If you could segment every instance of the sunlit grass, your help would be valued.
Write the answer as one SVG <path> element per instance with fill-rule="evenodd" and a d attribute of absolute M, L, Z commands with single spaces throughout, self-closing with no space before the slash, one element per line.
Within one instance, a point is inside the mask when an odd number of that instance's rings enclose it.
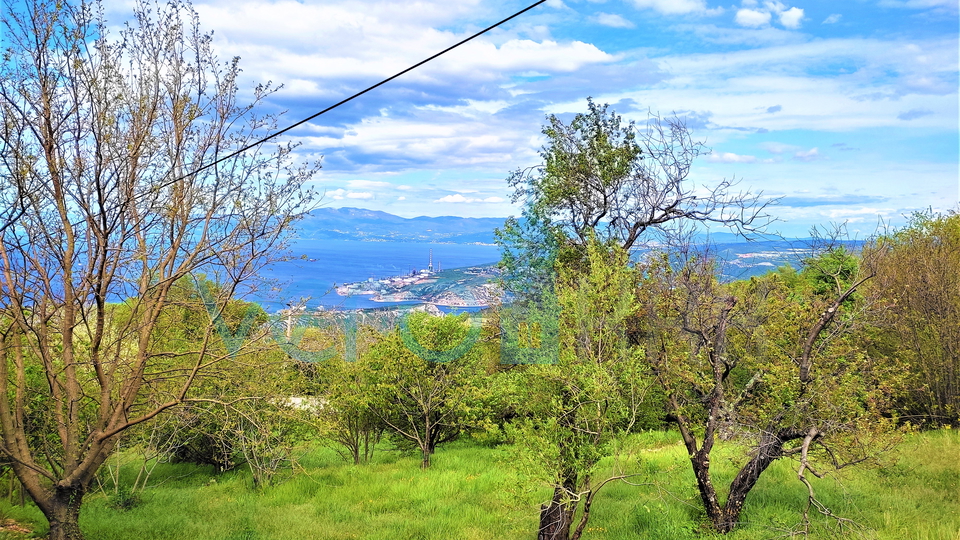
<path fill-rule="evenodd" d="M 105 493 L 88 493 L 80 522 L 88 540 L 124 540 L 195 539 L 199 540 L 374 539 L 534 539 L 539 499 L 547 497 L 547 489 L 525 490 L 507 448 L 490 448 L 465 441 L 441 448 L 428 471 L 419 469 L 419 458 L 381 450 L 370 465 L 345 464 L 333 451 L 320 446 L 305 453 L 298 468 L 274 485 L 254 492 L 248 471 L 240 470 L 218 475 L 204 467 L 162 464 L 157 467 L 139 505 L 129 510 L 116 510 Z M 814 482 L 818 496 L 831 511 L 856 523 L 839 530 L 835 520 L 818 515 L 811 516 L 811 538 L 872 538 L 896 540 L 960 540 L 960 434 L 954 429 L 909 436 L 890 456 L 883 468 L 858 467 Z M 649 432 L 634 437 L 619 460 L 606 460 L 598 467 L 597 478 L 620 470 L 635 473 L 630 483 L 609 483 L 597 497 L 585 539 L 685 539 L 720 538 L 707 529 L 684 448 L 675 433 Z M 784 459 L 769 469 L 749 497 L 742 516 L 744 525 L 724 538 L 735 540 L 777 538 L 796 531 L 806 499 L 805 487 L 796 479 L 796 462 Z M 0 500 L 0 517 L 28 525 L 38 537 L 45 533 L 44 520 L 34 506 L 19 507 Z M 731 462 L 735 447 L 718 448 L 713 460 L 718 485 L 728 482 L 735 472 Z M 136 473 L 131 463 L 120 482 L 131 482 Z"/>

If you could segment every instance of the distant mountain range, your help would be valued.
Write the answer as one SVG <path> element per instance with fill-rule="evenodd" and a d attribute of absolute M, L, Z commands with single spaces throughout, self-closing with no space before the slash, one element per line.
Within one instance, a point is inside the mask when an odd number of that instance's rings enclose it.
<path fill-rule="evenodd" d="M 382 241 L 471 244 L 495 244 L 494 229 L 503 226 L 505 218 L 467 218 L 452 216 L 405 218 L 381 211 L 344 207 L 339 209 L 323 208 L 315 210 L 299 223 L 299 238 L 306 240 L 325 240 Z M 710 238 L 713 243 L 734 243 L 745 241 L 733 233 L 713 233 Z"/>
<path fill-rule="evenodd" d="M 299 225 L 299 235 L 300 239 L 321 240 L 325 239 L 334 240 L 418 242 L 430 243 L 494 244 L 494 229 L 503 225 L 505 218 L 465 218 L 452 216 L 404 218 L 384 212 L 345 207 L 337 209 L 331 208 L 322 208 L 312 211 Z"/>

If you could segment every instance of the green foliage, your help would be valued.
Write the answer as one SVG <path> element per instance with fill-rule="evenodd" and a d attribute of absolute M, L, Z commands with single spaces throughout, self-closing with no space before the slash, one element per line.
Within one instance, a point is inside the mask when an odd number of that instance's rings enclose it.
<path fill-rule="evenodd" d="M 646 259 L 638 294 L 645 316 L 638 331 L 646 343 L 646 357 L 668 399 L 671 417 L 682 433 L 706 513 L 717 531 L 725 534 L 738 525 L 743 503 L 766 469 L 786 455 L 795 454 L 806 440 L 808 464 L 820 472 L 874 459 L 896 440 L 892 415 L 892 388 L 898 384 L 899 370 L 870 345 L 871 328 L 862 321 L 874 306 L 867 297 L 849 293 L 865 277 L 865 264 L 856 256 L 839 248 L 808 260 L 800 273 L 785 269 L 741 282 L 719 283 L 712 259 L 702 252 L 659 253 Z M 739 470 L 724 493 L 711 468 L 718 460 L 710 455 L 718 440 L 736 440 L 754 447 L 752 451 L 733 458 Z"/>
<path fill-rule="evenodd" d="M 960 218 L 960 214 L 916 213 L 907 227 L 877 241 L 873 247 L 881 257 L 876 280 L 871 285 L 885 308 L 884 317 L 876 322 L 879 328 L 872 345 L 893 359 L 908 378 L 900 390 L 900 414 L 904 420 L 917 424 L 946 425 L 960 423 L 960 301 Z"/>
<path fill-rule="evenodd" d="M 334 358 L 311 366 L 317 385 L 316 395 L 322 404 L 315 412 L 322 435 L 334 444 L 336 449 L 342 456 L 355 464 L 367 463 L 373 457 L 373 452 L 387 426 L 376 413 L 376 389 L 365 361 L 347 362 L 340 358 Z"/>
<path fill-rule="evenodd" d="M 132 509 L 141 504 L 142 500 L 140 495 L 129 486 L 120 486 L 116 492 L 112 493 L 108 496 L 108 505 L 112 508 L 123 511 Z"/>
<path fill-rule="evenodd" d="M 828 299 L 837 297 L 850 287 L 861 274 L 860 261 L 856 255 L 848 251 L 842 244 L 828 250 L 816 256 L 804 259 L 801 271 L 797 277 L 801 281 L 790 284 L 798 290 L 798 300 L 802 300 L 803 288 L 809 289 L 809 293 L 824 299 Z M 857 300 L 860 294 L 856 293 L 844 300 L 843 307 L 851 307 Z"/>
<path fill-rule="evenodd" d="M 493 399 L 487 380 L 485 360 L 480 347 L 462 347 L 466 340 L 477 331 L 470 326 L 467 315 L 434 317 L 424 312 L 409 314 L 406 324 L 383 336 L 361 359 L 362 366 L 368 371 L 365 386 L 371 390 L 369 407 L 388 427 L 392 440 L 401 447 L 415 448 L 421 452 L 423 468 L 430 465 L 430 456 L 440 444 L 454 440 L 464 433 L 487 429 L 490 424 L 490 405 Z M 450 360 L 442 362 L 428 360 L 410 350 L 409 343 L 413 339 L 425 352 L 458 351 L 447 356 Z"/>
<path fill-rule="evenodd" d="M 628 343 L 623 325 L 635 308 L 633 292 L 636 277 L 626 264 L 627 254 L 618 247 L 595 242 L 588 243 L 585 263 L 577 269 L 562 267 L 558 279 L 557 292 L 560 310 L 560 338 L 559 359 L 555 364 L 523 366 L 517 375 L 522 381 L 516 409 L 519 417 L 505 428 L 511 440 L 515 442 L 517 459 L 534 487 L 545 483 L 553 489 L 553 503 L 571 518 L 579 503 L 585 500 L 603 480 L 594 481 L 597 465 L 604 457 L 616 452 L 616 441 L 636 425 L 648 387 L 639 352 Z"/>

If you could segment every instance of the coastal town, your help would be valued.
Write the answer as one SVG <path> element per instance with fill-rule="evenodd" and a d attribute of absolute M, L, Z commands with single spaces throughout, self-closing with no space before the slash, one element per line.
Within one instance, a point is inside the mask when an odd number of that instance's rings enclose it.
<path fill-rule="evenodd" d="M 341 296 L 369 295 L 371 301 L 388 303 L 401 302 L 420 302 L 445 306 L 468 307 L 487 306 L 499 299 L 499 289 L 493 281 L 499 274 L 495 264 L 445 270 L 441 270 L 438 264 L 435 268 L 431 250 L 429 255 L 427 268 L 419 270 L 414 269 L 408 274 L 376 279 L 371 277 L 364 281 L 343 284 L 336 287 L 337 294 Z"/>

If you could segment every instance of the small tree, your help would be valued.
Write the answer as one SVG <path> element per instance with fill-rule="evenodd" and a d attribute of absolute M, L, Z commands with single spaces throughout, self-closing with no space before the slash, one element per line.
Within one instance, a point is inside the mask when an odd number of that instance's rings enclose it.
<path fill-rule="evenodd" d="M 706 514 L 716 531 L 728 533 L 737 525 L 746 498 L 764 471 L 775 461 L 786 456 L 802 456 L 801 480 L 817 452 L 836 468 L 867 459 L 884 448 L 883 440 L 890 423 L 884 416 L 889 410 L 888 370 L 860 344 L 855 325 L 870 304 L 855 295 L 873 274 L 872 268 L 839 248 L 809 260 L 801 274 L 786 271 L 731 284 L 718 283 L 713 259 L 692 253 L 665 253 L 651 259 L 644 271 L 646 278 L 638 291 L 645 309 L 642 327 L 649 365 L 667 395 L 670 418 L 680 430 Z M 711 475 L 711 454 L 720 437 L 751 443 L 723 501 Z"/>
<path fill-rule="evenodd" d="M 126 430 L 190 399 L 191 387 L 214 365 L 238 352 L 236 339 L 226 348 L 210 323 L 188 350 L 165 348 L 163 316 L 171 307 L 171 291 L 180 279 L 204 271 L 222 286 L 222 292 L 209 306 L 216 316 L 242 283 L 250 281 L 281 249 L 292 224 L 306 208 L 311 197 L 300 189 L 316 167 L 291 167 L 291 146 L 265 151 L 261 147 L 195 173 L 201 167 L 255 140 L 275 125 L 274 118 L 258 115 L 254 109 L 272 90 L 258 86 L 250 106 L 237 103 L 238 60 L 221 64 L 188 3 L 136 4 L 135 19 L 114 40 L 97 4 L 32 0 L 4 3 L 2 21 L 5 48 L 0 73 L 0 315 L 0 450 L 12 460 L 14 471 L 50 523 L 51 540 L 83 538 L 77 522 L 82 500 L 97 472 Z"/>
<path fill-rule="evenodd" d="M 376 413 L 376 388 L 370 385 L 372 381 L 365 362 L 348 362 L 337 358 L 328 360 L 313 368 L 317 378 L 321 380 L 322 387 L 318 396 L 322 404 L 315 413 L 318 420 L 318 426 L 325 437 L 337 445 L 337 450 L 345 459 L 349 459 L 355 464 L 368 463 L 386 428 L 386 424 Z"/>
<path fill-rule="evenodd" d="M 429 468 L 433 454 L 438 445 L 455 439 L 465 432 L 485 427 L 489 416 L 487 404 L 491 397 L 485 380 L 486 370 L 480 350 L 468 340 L 469 324 L 465 316 L 434 317 L 425 312 L 412 313 L 404 325 L 385 335 L 381 341 L 372 347 L 363 360 L 368 370 L 375 401 L 371 409 L 386 425 L 391 435 L 414 446 L 422 454 L 421 468 Z M 430 352 L 452 351 L 458 347 L 462 347 L 462 354 L 452 354 L 443 358 L 431 358 Z"/>

